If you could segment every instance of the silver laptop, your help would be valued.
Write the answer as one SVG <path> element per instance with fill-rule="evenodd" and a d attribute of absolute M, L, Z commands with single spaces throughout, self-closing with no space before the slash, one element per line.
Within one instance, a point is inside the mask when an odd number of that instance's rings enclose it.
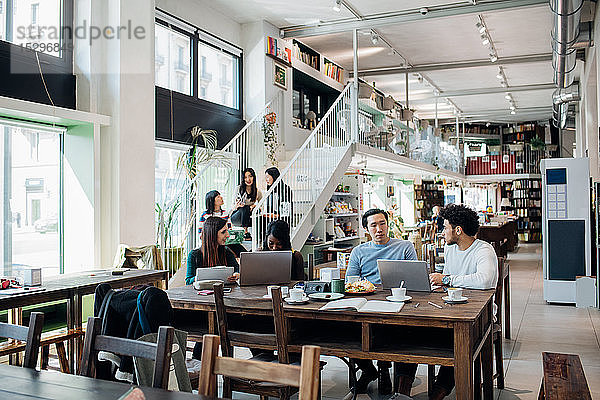
<path fill-rule="evenodd" d="M 240 276 L 239 283 L 242 286 L 288 283 L 291 281 L 292 251 L 260 251 L 256 252 L 240 252 Z"/>
<path fill-rule="evenodd" d="M 377 260 L 380 276 L 384 289 L 399 287 L 401 282 L 404 281 L 404 286 L 409 291 L 431 292 L 432 288 L 430 283 L 428 267 L 426 261 L 408 260 Z"/>
<path fill-rule="evenodd" d="M 196 272 L 196 276 L 195 280 L 196 282 L 204 280 L 220 280 L 224 282 L 227 282 L 229 276 L 233 275 L 234 271 L 234 267 L 219 266 L 217 267 L 197 268 Z"/>

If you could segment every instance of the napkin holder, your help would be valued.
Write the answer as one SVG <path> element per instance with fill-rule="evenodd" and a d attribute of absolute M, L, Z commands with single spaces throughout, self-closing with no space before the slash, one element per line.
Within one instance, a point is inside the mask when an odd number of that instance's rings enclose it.
<path fill-rule="evenodd" d="M 331 292 L 331 287 L 330 282 L 316 281 L 308 281 L 306 282 L 305 283 L 304 290 L 306 294 L 316 293 Z"/>

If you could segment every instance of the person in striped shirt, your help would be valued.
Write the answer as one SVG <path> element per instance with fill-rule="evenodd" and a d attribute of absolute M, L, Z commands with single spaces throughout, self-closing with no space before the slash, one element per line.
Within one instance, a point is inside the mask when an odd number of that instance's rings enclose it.
<path fill-rule="evenodd" d="M 221 207 L 225 204 L 223 198 L 220 193 L 216 190 L 212 190 L 207 193 L 205 197 L 205 201 L 206 209 L 202 214 L 199 221 L 200 222 L 199 231 L 201 234 L 204 223 L 208 217 L 219 217 L 227 221 L 227 225 L 228 229 L 231 228 L 231 223 L 229 219 L 229 213 Z"/>

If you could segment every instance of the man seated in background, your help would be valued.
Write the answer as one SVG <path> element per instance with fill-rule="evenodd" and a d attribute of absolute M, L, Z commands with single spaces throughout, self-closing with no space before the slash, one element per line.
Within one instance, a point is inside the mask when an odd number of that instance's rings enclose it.
<path fill-rule="evenodd" d="M 475 211 L 464 205 L 450 204 L 440 210 L 440 215 L 444 220 L 444 228 L 443 232 L 446 243 L 444 251 L 445 263 L 443 272 L 430 274 L 431 285 L 439 285 L 473 289 L 495 289 L 498 277 L 498 270 L 497 259 L 494 249 L 489 243 L 475 238 L 479 228 L 479 219 Z M 439 400 L 449 395 L 454 387 L 454 368 L 447 366 L 441 366 L 429 399 Z M 401 363 L 401 376 L 399 390 L 401 394 L 409 395 L 416 371 L 417 365 L 413 364 Z"/>
<path fill-rule="evenodd" d="M 374 284 L 382 284 L 377 264 L 377 259 L 408 260 L 417 260 L 417 254 L 411 242 L 389 237 L 388 216 L 386 211 L 379 209 L 370 209 L 362 215 L 362 224 L 373 240 L 358 246 L 352 250 L 346 276 L 359 276 L 368 280 Z M 356 384 L 355 390 L 359 393 L 366 393 L 369 383 L 379 377 L 378 390 L 380 394 L 389 394 L 392 390 L 392 385 L 389 373 L 391 363 L 386 361 L 378 361 L 379 374 L 371 360 L 354 359 L 362 373 Z"/>

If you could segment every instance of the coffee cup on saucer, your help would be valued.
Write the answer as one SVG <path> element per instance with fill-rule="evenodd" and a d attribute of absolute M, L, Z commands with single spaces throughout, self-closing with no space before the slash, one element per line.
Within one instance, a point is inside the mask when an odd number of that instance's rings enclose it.
<path fill-rule="evenodd" d="M 406 288 L 402 287 L 400 288 L 393 288 L 391 289 L 392 297 L 396 300 L 404 300 L 406 296 Z"/>
<path fill-rule="evenodd" d="M 448 296 L 448 299 L 451 301 L 458 301 L 462 299 L 463 288 L 448 288 L 447 292 Z"/>
<path fill-rule="evenodd" d="M 289 290 L 289 299 L 294 302 L 299 302 L 303 301 L 304 297 L 304 292 L 302 289 L 298 288 L 293 288 Z"/>

